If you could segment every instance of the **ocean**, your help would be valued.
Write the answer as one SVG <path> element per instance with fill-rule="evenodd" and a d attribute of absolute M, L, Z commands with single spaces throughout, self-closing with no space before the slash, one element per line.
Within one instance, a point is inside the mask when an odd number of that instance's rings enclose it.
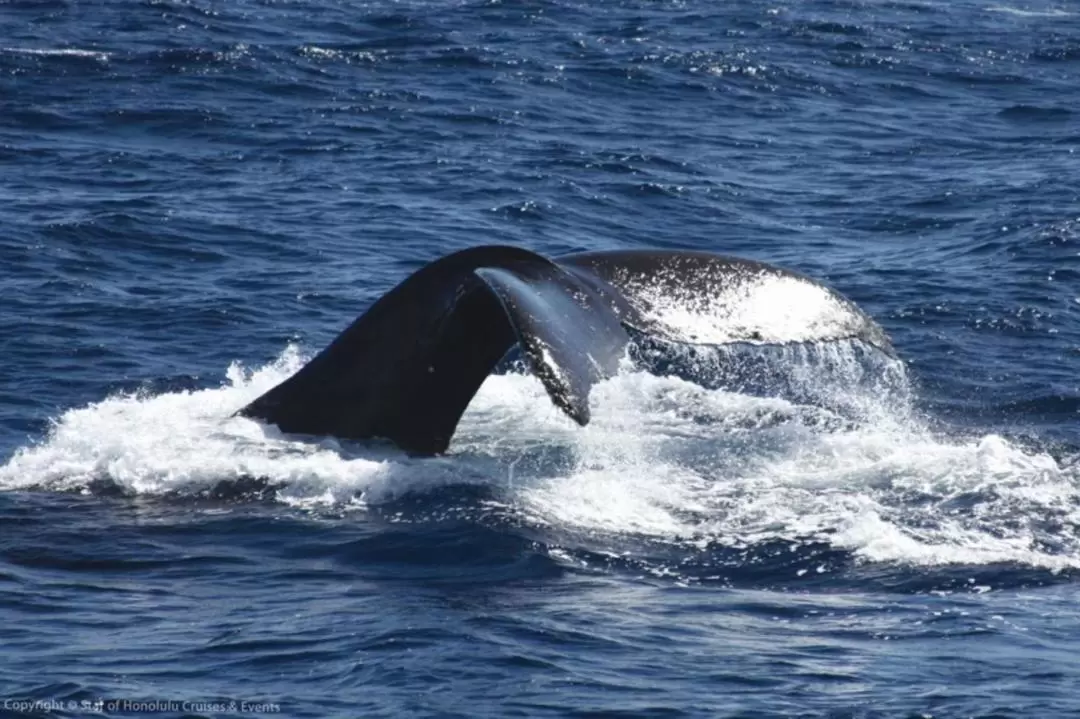
<path fill-rule="evenodd" d="M 1080 6 L 1070 0 L 605 0 L 3 0 L 0 20 L 0 716 L 579 717 L 1080 717 Z M 650 247 L 707 250 L 774 263 L 820 279 L 857 303 L 891 335 L 898 358 L 872 361 L 852 342 L 742 351 L 712 347 L 714 375 L 629 369 L 593 388 L 591 424 L 580 428 L 554 408 L 536 378 L 511 371 L 487 378 L 444 456 L 415 458 L 382 443 L 291 436 L 232 413 L 297 369 L 395 283 L 440 255 L 478 244 L 511 244 L 543 254 Z"/>

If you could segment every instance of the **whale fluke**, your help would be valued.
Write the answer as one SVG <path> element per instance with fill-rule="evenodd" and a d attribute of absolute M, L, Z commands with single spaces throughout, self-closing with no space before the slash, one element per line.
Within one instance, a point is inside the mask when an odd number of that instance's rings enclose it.
<path fill-rule="evenodd" d="M 810 278 L 760 262 L 702 252 L 635 250 L 573 254 L 551 260 L 523 249 L 507 246 L 482 246 L 456 252 L 424 266 L 387 293 L 297 373 L 240 410 L 238 414 L 276 424 L 282 431 L 353 439 L 386 438 L 410 453 L 429 455 L 444 452 L 465 409 L 486 377 L 515 344 L 557 407 L 582 426 L 590 421 L 589 392 L 593 384 L 615 373 L 634 332 L 673 342 L 700 344 L 750 343 L 775 344 L 855 338 L 892 355 L 886 333 L 852 302 Z"/>
<path fill-rule="evenodd" d="M 276 424 L 282 431 L 353 439 L 386 438 L 411 453 L 432 454 L 444 452 L 466 407 L 486 377 L 515 343 L 520 343 L 530 369 L 540 378 L 554 403 L 581 425 L 589 422 L 588 392 L 594 382 L 613 373 L 629 339 L 619 320 L 596 292 L 572 274 L 540 255 L 515 247 L 485 246 L 459 251 L 421 268 L 381 298 L 300 371 L 241 410 L 239 414 Z"/>

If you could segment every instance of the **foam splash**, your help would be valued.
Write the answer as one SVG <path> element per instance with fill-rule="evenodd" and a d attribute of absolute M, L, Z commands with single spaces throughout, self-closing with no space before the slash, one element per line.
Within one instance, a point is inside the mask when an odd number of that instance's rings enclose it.
<path fill-rule="evenodd" d="M 641 296 L 650 299 L 651 317 L 669 329 L 673 335 L 692 342 L 715 345 L 751 339 L 758 343 L 804 342 L 834 335 L 837 331 L 836 325 L 847 313 L 838 299 L 818 285 L 788 276 L 763 273 L 744 283 L 734 283 L 715 292 L 697 293 L 686 292 L 686 296 L 671 301 L 664 287 L 654 286 L 638 290 Z"/>
<path fill-rule="evenodd" d="M 333 440 L 310 443 L 284 437 L 271 428 L 231 414 L 299 368 L 304 359 L 291 347 L 275 363 L 247 374 L 237 364 L 228 369 L 228 382 L 222 388 L 147 396 L 137 393 L 113 396 L 90 406 L 69 410 L 56 420 L 45 442 L 19 450 L 0 470 L 0 487 L 8 489 L 43 488 L 64 491 L 88 491 L 98 483 L 108 483 L 135 495 L 194 494 L 225 482 L 254 477 L 266 478 L 279 487 L 282 500 L 301 497 L 338 501 L 349 499 L 358 486 L 375 481 L 386 471 L 385 459 L 348 457 Z"/>
<path fill-rule="evenodd" d="M 610 280 L 638 314 L 631 322 L 644 321 L 648 333 L 676 342 L 716 346 L 733 343 L 772 345 L 859 338 L 886 351 L 890 350 L 889 341 L 880 328 L 854 304 L 832 290 L 810 279 L 763 265 L 730 264 L 724 259 L 680 258 L 676 257 L 647 272 L 616 270 Z"/>
<path fill-rule="evenodd" d="M 825 541 L 869 561 L 926 565 L 1015 563 L 1057 570 L 1080 566 L 1080 471 L 1062 466 L 1047 454 L 1026 450 L 996 435 L 957 439 L 936 434 L 914 417 L 902 394 L 885 397 L 878 388 L 865 394 L 863 411 L 853 418 L 828 406 L 712 388 L 674 377 L 628 371 L 593 388 L 593 422 L 581 429 L 552 406 L 540 382 L 528 375 L 489 376 L 466 413 L 447 457 L 412 459 L 390 447 L 286 436 L 267 426 L 232 413 L 298 369 L 304 358 L 292 347 L 275 362 L 250 372 L 233 365 L 222 387 L 149 396 L 127 393 L 63 413 L 40 443 L 22 448 L 0 468 L 0 488 L 91 492 L 104 481 L 134 496 L 197 495 L 219 485 L 254 477 L 265 479 L 277 501 L 305 507 L 378 506 L 408 493 L 464 483 L 484 485 L 524 520 L 537 526 L 699 546 L 706 542 L 739 548 L 773 540 Z M 836 377 L 818 393 L 850 392 L 854 358 L 836 362 Z M 805 371 L 808 388 L 825 375 Z"/>

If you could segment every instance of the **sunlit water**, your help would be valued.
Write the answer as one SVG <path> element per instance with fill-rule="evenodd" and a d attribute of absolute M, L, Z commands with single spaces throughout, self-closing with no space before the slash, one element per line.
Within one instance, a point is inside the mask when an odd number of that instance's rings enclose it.
<path fill-rule="evenodd" d="M 1069 4 L 839 2 L 777 3 L 432 3 L 12 2 L 0 9 L 0 699 L 59 702 L 52 715 L 133 715 L 108 699 L 195 702 L 154 716 L 235 715 L 211 703 L 270 702 L 286 716 L 935 716 L 1064 716 L 1079 711 L 1077 579 L 1080 566 L 1080 159 L 1080 24 Z M 513 243 L 545 254 L 630 247 L 707 249 L 774 262 L 826 281 L 877 319 L 892 338 L 897 357 L 854 341 L 694 348 L 644 340 L 619 375 L 593 388 L 591 423 L 582 429 L 557 411 L 536 379 L 509 371 L 484 382 L 445 457 L 411 458 L 388 445 L 291 436 L 233 413 L 292 372 L 406 273 L 444 253 L 479 243 Z M 765 287 L 735 298 L 650 295 L 657 317 L 695 341 L 725 342 L 754 325 L 756 338 L 805 340 L 827 333 L 832 306 L 818 295 Z"/>

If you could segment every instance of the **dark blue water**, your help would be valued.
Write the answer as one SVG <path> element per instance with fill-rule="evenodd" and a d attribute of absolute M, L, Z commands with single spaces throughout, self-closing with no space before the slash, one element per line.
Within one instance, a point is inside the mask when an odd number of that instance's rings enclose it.
<path fill-rule="evenodd" d="M 0 715 L 126 716 L 156 708 L 155 716 L 1040 717 L 1080 714 L 1080 8 L 1068 1 L 577 2 L 573 0 L 438 2 L 11 0 L 0 3 L 0 567 Z M 589 428 L 562 418 L 530 376 L 492 376 L 475 399 L 447 456 L 417 460 L 382 446 L 303 442 L 230 413 L 287 375 L 407 272 L 449 251 L 480 243 L 513 243 L 542 253 L 651 246 L 708 249 L 770 261 L 823 279 L 859 303 L 890 332 L 903 363 L 868 371 L 849 346 L 784 357 L 800 392 L 757 392 L 631 371 L 595 388 Z"/>

